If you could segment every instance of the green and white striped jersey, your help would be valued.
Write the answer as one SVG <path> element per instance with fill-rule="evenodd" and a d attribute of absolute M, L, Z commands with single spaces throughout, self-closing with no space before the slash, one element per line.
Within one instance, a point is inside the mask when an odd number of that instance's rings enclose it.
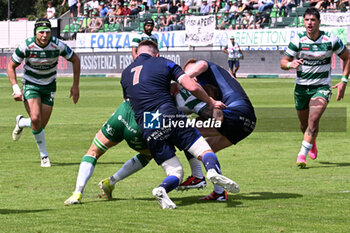
<path fill-rule="evenodd" d="M 298 33 L 292 40 L 289 44 L 288 48 L 284 54 L 292 58 L 296 57 L 299 59 L 303 58 L 303 64 L 298 67 L 297 72 L 296 84 L 303 85 L 331 85 L 331 61 L 333 53 L 340 55 L 344 52 L 346 48 L 338 37 L 328 32 L 320 31 L 321 33 L 320 37 L 314 41 L 308 38 L 306 32 Z"/>
<path fill-rule="evenodd" d="M 196 113 L 196 114 L 200 115 L 201 111 L 207 107 L 209 106 L 204 102 L 198 99 L 194 96 L 187 90 L 181 87 L 180 91 L 179 92 L 176 96 L 176 100 L 177 106 L 178 109 L 186 114 Z"/>
<path fill-rule="evenodd" d="M 132 40 L 131 47 L 138 47 L 138 45 L 139 45 L 141 41 L 146 40 L 150 40 L 158 44 L 158 41 L 156 36 L 152 34 L 151 36 L 150 36 L 143 32 L 141 32 L 137 34 Z"/>
<path fill-rule="evenodd" d="M 54 37 L 51 38 L 47 46 L 43 48 L 36 44 L 34 36 L 30 38 L 26 39 L 24 43 L 20 44 L 16 49 L 11 58 L 14 63 L 20 65 L 25 58 L 23 79 L 41 85 L 45 85 L 49 84 L 56 79 L 57 73 L 57 67 L 59 55 L 68 60 L 71 59 L 74 53 L 72 49 L 60 40 Z"/>

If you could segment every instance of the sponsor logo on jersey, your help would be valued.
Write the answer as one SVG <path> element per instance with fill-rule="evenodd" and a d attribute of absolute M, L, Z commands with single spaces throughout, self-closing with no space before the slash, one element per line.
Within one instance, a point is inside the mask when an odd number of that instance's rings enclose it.
<path fill-rule="evenodd" d="M 125 119 L 122 119 L 124 118 L 120 115 L 118 115 L 118 120 L 120 120 L 129 131 L 135 134 L 137 133 L 137 130 L 133 129 L 128 123 Z"/>

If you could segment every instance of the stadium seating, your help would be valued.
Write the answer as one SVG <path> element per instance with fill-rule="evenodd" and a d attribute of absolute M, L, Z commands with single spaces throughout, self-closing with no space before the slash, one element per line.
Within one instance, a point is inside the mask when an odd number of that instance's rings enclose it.
<path fill-rule="evenodd" d="M 268 28 L 300 27 L 304 26 L 303 25 L 302 21 L 304 12 L 311 4 L 303 2 L 298 6 L 294 7 L 288 14 L 284 11 L 281 11 L 275 8 L 274 8 L 266 12 L 270 15 L 270 25 L 267 25 Z M 99 32 L 103 32 L 138 31 L 143 31 L 143 21 L 147 18 L 152 18 L 156 23 L 163 14 L 161 13 L 157 13 L 157 8 L 155 7 L 150 9 L 142 14 L 130 16 L 126 19 L 122 19 L 120 23 L 112 24 L 105 23 Z M 70 37 L 79 31 L 80 23 L 70 23 L 72 24 L 65 25 L 63 30 L 61 31 L 61 35 L 64 34 L 69 37 Z M 224 8 L 226 3 L 222 0 L 221 5 L 222 7 L 216 15 L 217 25 L 219 26 L 224 19 Z M 231 21 L 230 25 L 221 25 L 221 29 L 235 28 L 237 14 Z M 195 15 L 199 14 L 195 8 L 191 8 L 190 12 L 192 12 L 188 14 Z M 259 11 L 255 10 L 252 10 L 252 14 L 255 15 Z"/>

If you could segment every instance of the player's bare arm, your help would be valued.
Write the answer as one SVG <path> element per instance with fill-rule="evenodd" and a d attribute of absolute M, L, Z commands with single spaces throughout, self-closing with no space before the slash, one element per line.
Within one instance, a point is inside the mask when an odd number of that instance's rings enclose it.
<path fill-rule="evenodd" d="M 137 47 L 132 47 L 132 54 L 133 60 L 135 60 L 137 56 Z"/>
<path fill-rule="evenodd" d="M 75 104 L 78 102 L 79 96 L 79 88 L 80 70 L 80 61 L 79 57 L 75 54 L 74 54 L 70 61 L 72 62 L 73 66 L 73 83 L 72 87 L 70 91 L 70 97 L 74 98 L 73 99 L 73 103 Z"/>
<path fill-rule="evenodd" d="M 194 80 L 188 75 L 187 76 L 186 74 L 181 77 L 180 82 L 183 87 L 189 91 L 195 96 L 199 99 L 206 103 L 214 108 L 221 109 L 226 108 L 225 104 L 220 101 L 217 101 L 210 97 L 208 95 L 202 87 Z"/>
<path fill-rule="evenodd" d="M 206 61 L 200 60 L 202 61 L 198 61 L 195 63 L 190 63 L 185 67 L 184 71 L 192 78 L 193 78 L 204 72 L 208 69 L 208 63 Z"/>
<path fill-rule="evenodd" d="M 15 71 L 18 66 L 18 65 L 11 60 L 8 64 L 7 71 L 8 77 L 13 89 L 13 97 L 15 101 L 24 101 L 22 92 L 20 89 L 17 83 L 16 71 Z"/>
<path fill-rule="evenodd" d="M 347 49 L 346 49 L 344 53 L 340 55 L 340 57 L 343 61 L 344 62 L 343 77 L 341 81 L 332 87 L 333 88 L 337 88 L 337 96 L 336 100 L 338 101 L 344 98 L 345 91 L 350 71 L 350 55 Z"/>

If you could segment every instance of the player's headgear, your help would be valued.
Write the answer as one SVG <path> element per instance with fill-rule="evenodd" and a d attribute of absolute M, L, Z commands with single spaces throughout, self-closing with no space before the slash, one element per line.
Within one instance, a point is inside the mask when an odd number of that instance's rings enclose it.
<path fill-rule="evenodd" d="M 152 24 L 150 25 L 154 26 L 154 22 L 152 18 L 146 18 L 144 22 L 144 26 L 148 25 L 146 24 Z"/>
<path fill-rule="evenodd" d="M 51 31 L 51 24 L 49 20 L 45 18 L 40 18 L 36 20 L 34 27 L 34 34 L 35 36 L 37 32 L 42 31 Z"/>

